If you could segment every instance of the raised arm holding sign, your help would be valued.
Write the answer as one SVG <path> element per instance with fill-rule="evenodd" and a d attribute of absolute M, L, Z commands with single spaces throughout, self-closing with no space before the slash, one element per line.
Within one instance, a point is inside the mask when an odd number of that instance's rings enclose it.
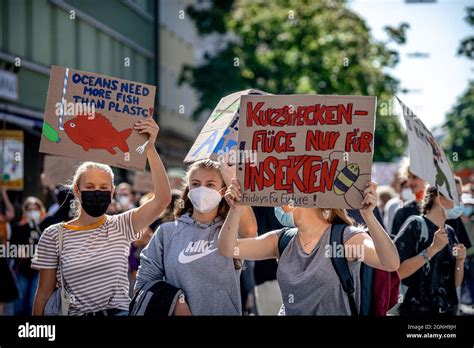
<path fill-rule="evenodd" d="M 246 113 L 239 126 L 239 149 L 257 151 L 257 162 L 245 161 L 238 164 L 238 176 L 227 189 L 225 196 L 231 208 L 219 235 L 218 249 L 220 254 L 227 257 L 237 257 L 249 260 L 278 259 L 278 280 L 283 301 L 283 313 L 290 315 L 357 315 L 361 313 L 361 288 L 353 280 L 361 277 L 359 261 L 372 267 L 388 271 L 396 271 L 399 266 L 398 253 L 391 239 L 375 217 L 373 211 L 376 206 L 376 184 L 370 181 L 370 169 L 373 147 L 373 134 L 375 98 L 365 97 L 283 96 L 261 97 L 243 96 L 241 110 Z M 277 218 L 286 228 L 270 232 L 255 238 L 238 239 L 238 228 L 243 206 L 248 204 L 274 206 Z M 342 207 L 358 207 L 370 234 L 356 227 Z M 331 157 L 341 152 L 349 157 Z M 343 168 L 339 169 L 339 163 L 343 163 Z"/>

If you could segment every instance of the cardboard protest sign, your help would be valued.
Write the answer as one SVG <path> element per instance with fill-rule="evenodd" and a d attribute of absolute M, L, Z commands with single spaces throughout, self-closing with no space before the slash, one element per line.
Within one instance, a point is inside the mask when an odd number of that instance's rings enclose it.
<path fill-rule="evenodd" d="M 76 169 L 82 162 L 78 160 L 72 158 L 68 158 L 49 155 L 44 156 L 43 168 L 43 172 L 45 175 L 45 184 L 48 185 L 58 186 L 59 185 L 67 185 L 71 183 L 74 174 Z"/>
<path fill-rule="evenodd" d="M 44 121 L 40 147 L 40 152 L 61 156 L 103 163 L 132 170 L 144 170 L 146 159 L 145 144 L 149 137 L 132 129 L 134 124 L 139 118 L 145 118 L 153 116 L 154 101 L 156 89 L 154 86 L 116 78 L 52 65 L 44 117 Z"/>
<path fill-rule="evenodd" d="M 151 173 L 149 172 L 136 172 L 134 177 L 133 184 L 133 190 L 137 192 L 145 193 L 154 192 L 154 188 Z"/>
<path fill-rule="evenodd" d="M 22 190 L 24 185 L 23 161 L 24 157 L 24 138 L 23 131 L 15 130 L 0 130 L 0 164 L 1 168 L 0 186 L 12 190 Z"/>
<path fill-rule="evenodd" d="M 185 184 L 184 180 L 186 173 L 184 169 L 175 167 L 176 168 L 172 168 L 168 169 L 167 173 L 171 188 L 171 189 L 182 190 Z"/>
<path fill-rule="evenodd" d="M 250 89 L 234 93 L 222 98 L 210 116 L 187 155 L 184 161 L 186 163 L 191 163 L 203 159 L 207 159 L 218 160 L 218 156 L 223 153 L 235 149 L 237 144 L 240 100 L 241 96 L 246 95 L 267 95 L 267 93 L 257 90 Z"/>
<path fill-rule="evenodd" d="M 410 171 L 427 182 L 432 186 L 436 187 L 441 194 L 459 204 L 459 198 L 457 192 L 453 173 L 446 155 L 433 136 L 420 119 L 404 104 L 397 98 L 402 108 L 408 136 L 410 160 Z"/>
<path fill-rule="evenodd" d="M 291 204 L 295 206 L 329 208 L 360 208 L 366 183 L 371 180 L 371 172 L 375 119 L 376 97 L 364 96 L 285 95 L 277 96 L 241 96 L 241 115 L 239 127 L 238 167 L 237 174 L 242 190 L 241 202 L 246 205 L 261 206 L 276 206 Z"/>

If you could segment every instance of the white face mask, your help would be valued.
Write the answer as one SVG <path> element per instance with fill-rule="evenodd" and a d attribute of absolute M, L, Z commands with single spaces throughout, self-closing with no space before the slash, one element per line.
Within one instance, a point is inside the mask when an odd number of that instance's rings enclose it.
<path fill-rule="evenodd" d="M 219 191 L 209 188 L 203 186 L 199 186 L 199 187 L 191 189 L 188 194 L 188 196 L 193 206 L 198 212 L 205 213 L 209 212 L 216 208 L 219 204 L 222 199 L 222 197 Z"/>
<path fill-rule="evenodd" d="M 27 212 L 27 214 L 28 220 L 37 224 L 39 224 L 40 220 L 40 212 L 36 210 L 31 210 Z"/>
<path fill-rule="evenodd" d="M 119 196 L 118 199 L 119 202 L 122 207 L 124 207 L 128 208 L 130 204 L 130 198 L 127 196 Z"/>
<path fill-rule="evenodd" d="M 456 219 L 461 216 L 464 210 L 464 205 L 461 201 L 459 205 L 454 205 L 453 208 L 447 208 L 443 207 L 443 208 L 445 212 L 446 219 L 450 220 L 451 219 Z"/>
<path fill-rule="evenodd" d="M 400 196 L 403 201 L 407 201 L 412 199 L 414 198 L 413 191 L 412 192 L 411 188 L 405 188 L 400 192 Z"/>

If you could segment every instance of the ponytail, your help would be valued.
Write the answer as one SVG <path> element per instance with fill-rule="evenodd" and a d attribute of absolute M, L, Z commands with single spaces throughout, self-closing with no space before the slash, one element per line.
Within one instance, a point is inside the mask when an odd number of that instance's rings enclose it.
<path fill-rule="evenodd" d="M 346 224 L 350 226 L 354 226 L 354 221 L 349 217 L 346 210 L 344 209 L 336 209 L 333 208 L 329 209 L 324 209 L 322 214 L 326 217 L 326 221 L 331 224 Z"/>

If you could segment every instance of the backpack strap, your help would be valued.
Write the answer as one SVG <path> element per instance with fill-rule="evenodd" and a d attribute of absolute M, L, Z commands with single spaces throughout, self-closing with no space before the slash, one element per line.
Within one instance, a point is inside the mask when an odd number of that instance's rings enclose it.
<path fill-rule="evenodd" d="M 290 241 L 295 236 L 297 232 L 296 228 L 285 227 L 279 237 L 278 243 L 278 247 L 279 255 L 280 257 Z"/>
<path fill-rule="evenodd" d="M 405 230 L 407 226 L 413 222 L 413 221 L 417 221 L 420 225 L 421 227 L 419 239 L 420 242 L 426 242 L 428 239 L 428 227 L 425 220 L 423 216 L 417 215 L 411 215 L 413 216 L 409 216 L 405 222 L 401 227 L 396 237 L 399 237 L 397 236 L 402 234 L 400 233 Z"/>
<path fill-rule="evenodd" d="M 61 258 L 61 254 L 63 250 L 64 236 L 64 227 L 65 223 L 63 221 L 58 228 L 58 265 L 60 276 L 61 287 L 60 292 L 61 302 L 59 310 L 59 315 L 68 315 L 71 302 L 71 297 L 69 293 L 65 287 L 65 283 L 63 273 L 63 267 Z"/>
<path fill-rule="evenodd" d="M 64 291 L 65 287 L 64 282 L 65 284 L 62 270 L 61 259 L 61 254 L 63 250 L 63 240 L 64 226 L 64 222 L 63 222 L 59 225 L 58 230 L 58 265 L 60 276 L 61 287 L 61 291 Z"/>
<path fill-rule="evenodd" d="M 359 316 L 354 295 L 355 291 L 354 285 L 354 281 L 351 273 L 349 267 L 347 260 L 344 253 L 344 257 L 340 257 L 337 255 L 332 255 L 330 259 L 339 279 L 345 293 L 347 293 L 352 316 Z M 343 224 L 333 224 L 331 227 L 330 242 L 330 246 L 335 250 L 339 250 L 339 246 L 342 246 L 342 250 L 344 251 L 343 233 L 347 225 Z"/>

